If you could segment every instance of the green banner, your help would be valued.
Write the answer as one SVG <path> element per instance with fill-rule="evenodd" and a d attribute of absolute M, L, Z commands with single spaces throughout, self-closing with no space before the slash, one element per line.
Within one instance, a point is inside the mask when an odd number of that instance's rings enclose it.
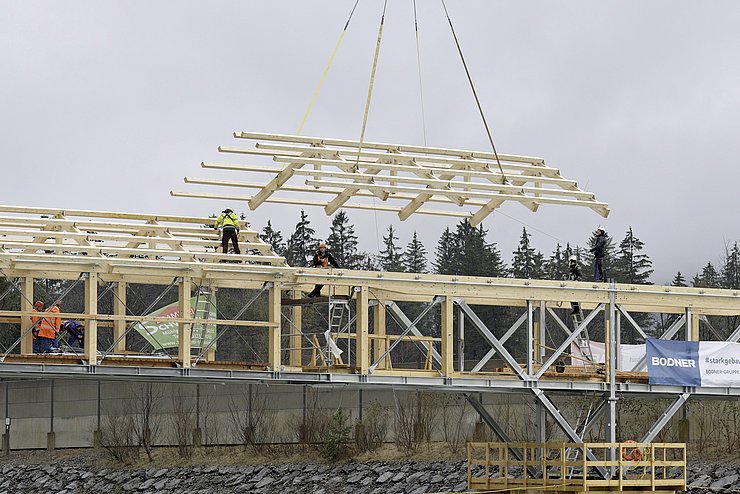
<path fill-rule="evenodd" d="M 154 322 L 144 321 L 134 325 L 135 329 L 155 349 L 177 348 L 179 344 L 178 322 Z M 217 314 L 215 293 L 210 298 L 201 296 L 200 300 L 196 297 L 191 297 L 190 317 L 198 319 L 217 319 Z M 216 324 L 206 324 L 195 322 L 191 328 L 191 348 L 206 348 L 216 337 L 217 332 Z M 156 310 L 145 316 L 150 317 L 159 317 L 176 318 L 180 317 L 178 304 L 177 302 Z M 216 351 L 216 342 L 208 348 Z"/>

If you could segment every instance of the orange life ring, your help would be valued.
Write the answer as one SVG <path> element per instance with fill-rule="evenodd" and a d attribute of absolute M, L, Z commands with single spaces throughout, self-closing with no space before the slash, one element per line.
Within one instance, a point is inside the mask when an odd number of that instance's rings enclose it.
<path fill-rule="evenodd" d="M 642 452 L 640 448 L 634 447 L 628 452 L 629 447 L 622 447 L 622 459 L 629 461 L 640 461 L 642 458 Z M 628 440 L 623 444 L 636 444 L 635 440 Z"/>

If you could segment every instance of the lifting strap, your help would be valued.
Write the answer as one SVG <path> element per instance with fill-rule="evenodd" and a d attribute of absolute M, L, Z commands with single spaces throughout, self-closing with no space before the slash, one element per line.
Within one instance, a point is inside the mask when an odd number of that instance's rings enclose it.
<path fill-rule="evenodd" d="M 371 100 L 372 93 L 374 82 L 381 43 L 385 15 L 387 4 L 387 0 L 385 0 L 378 33 L 376 46 L 368 91 L 362 125 L 361 134 L 359 142 L 357 160 L 354 169 L 359 170 L 359 164 L 364 138 Z"/>
<path fill-rule="evenodd" d="M 356 0 L 338 40 L 328 62 L 317 87 L 312 97 L 298 129 L 295 135 L 300 135 L 310 113 L 329 71 L 341 43 L 357 6 L 360 0 Z"/>
<path fill-rule="evenodd" d="M 416 45 L 417 63 L 419 83 L 421 108 L 422 126 L 424 147 L 427 147 L 427 142 L 425 122 L 425 113 L 423 92 L 422 79 L 422 73 L 420 55 L 420 47 L 417 15 L 416 0 L 413 1 L 415 34 L 416 40 Z"/>
<path fill-rule="evenodd" d="M 441 0 L 454 40 L 469 82 L 472 91 L 488 137 L 497 163 L 503 179 L 504 184 L 508 182 L 502 168 L 496 148 L 487 122 L 470 74 L 451 20 L 444 0 Z"/>

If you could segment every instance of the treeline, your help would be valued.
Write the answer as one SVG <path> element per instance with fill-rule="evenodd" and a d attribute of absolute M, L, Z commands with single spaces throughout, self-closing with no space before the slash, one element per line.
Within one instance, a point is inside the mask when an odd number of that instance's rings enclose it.
<path fill-rule="evenodd" d="M 341 209 L 333 218 L 325 242 L 340 266 L 349 269 L 354 269 L 494 277 L 510 277 L 528 279 L 564 279 L 568 276 L 570 256 L 575 256 L 586 280 L 592 279 L 593 256 L 590 251 L 596 240 L 595 234 L 582 246 L 558 243 L 548 257 L 532 245 L 531 236 L 524 226 L 510 265 L 505 262 L 496 244 L 487 240 L 487 232 L 482 226 L 474 227 L 466 220 L 462 220 L 452 229 L 448 228 L 443 231 L 434 250 L 434 256 L 430 263 L 427 250 L 414 231 L 411 240 L 404 246 L 400 245 L 396 230 L 391 224 L 385 231 L 380 252 L 360 252 L 358 237 L 347 213 Z M 652 284 L 653 264 L 642 243 L 630 226 L 618 244 L 611 235 L 607 237 L 604 265 L 607 276 L 619 283 L 638 284 Z M 301 209 L 300 218 L 294 231 L 287 239 L 268 222 L 260 236 L 267 243 L 292 266 L 306 266 L 323 237 L 317 236 L 305 211 Z M 735 289 L 740 289 L 740 247 L 735 243 L 725 248 L 720 266 L 709 263 L 689 281 L 691 286 Z M 679 270 L 670 283 L 675 286 L 690 286 L 685 276 Z"/>

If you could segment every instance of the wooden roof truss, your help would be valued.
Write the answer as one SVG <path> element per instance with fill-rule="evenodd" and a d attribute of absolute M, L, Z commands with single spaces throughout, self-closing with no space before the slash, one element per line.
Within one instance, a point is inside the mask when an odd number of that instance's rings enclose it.
<path fill-rule="evenodd" d="M 219 152 L 271 159 L 280 166 L 260 164 L 202 163 L 201 168 L 267 174 L 271 176 L 269 180 L 260 182 L 184 177 L 187 184 L 258 190 L 254 195 L 228 195 L 199 192 L 170 192 L 173 196 L 245 201 L 252 211 L 266 202 L 323 207 L 328 216 L 342 208 L 366 209 L 398 213 L 400 220 L 405 220 L 415 213 L 469 218 L 474 227 L 505 202 L 517 202 L 534 212 L 543 204 L 588 207 L 605 218 L 609 212 L 608 204 L 597 201 L 594 194 L 580 189 L 575 181 L 562 177 L 559 169 L 546 166 L 542 158 L 503 154 L 498 155 L 501 165 L 500 169 L 493 153 L 429 147 L 363 142 L 361 147 L 358 141 L 236 131 L 234 138 L 256 140 L 254 148 L 220 146 Z M 324 200 L 308 201 L 297 196 L 308 194 L 322 195 Z M 426 209 L 430 203 L 442 205 L 442 209 Z"/>

